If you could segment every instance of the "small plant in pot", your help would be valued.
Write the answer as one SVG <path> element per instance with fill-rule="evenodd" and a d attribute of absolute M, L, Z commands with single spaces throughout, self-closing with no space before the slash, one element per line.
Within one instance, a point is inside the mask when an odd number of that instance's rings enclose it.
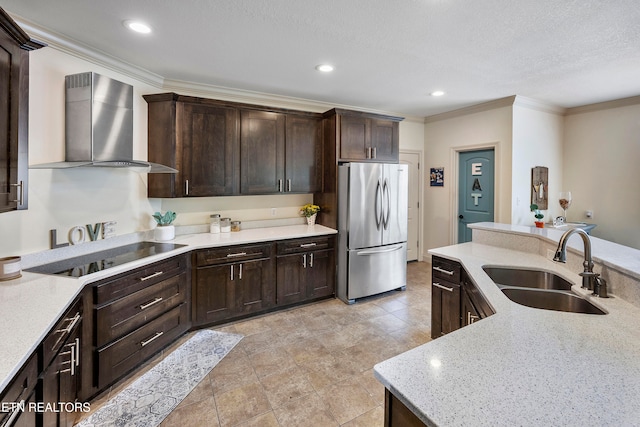
<path fill-rule="evenodd" d="M 308 225 L 314 225 L 317 214 L 321 210 L 319 206 L 317 205 L 311 204 L 307 204 L 301 207 L 300 213 L 307 218 L 307 221 Z"/>
<path fill-rule="evenodd" d="M 536 204 L 532 204 L 530 205 L 530 209 L 533 213 L 534 211 L 534 216 L 536 219 L 535 224 L 537 228 L 544 228 L 544 221 L 543 223 L 542 219 L 544 216 L 539 209 L 538 205 Z"/>
<path fill-rule="evenodd" d="M 176 218 L 177 214 L 172 211 L 167 211 L 164 215 L 159 212 L 154 212 L 153 217 L 156 221 L 158 226 L 155 230 L 155 236 L 156 240 L 172 240 L 175 236 L 175 228 L 172 223 Z"/>

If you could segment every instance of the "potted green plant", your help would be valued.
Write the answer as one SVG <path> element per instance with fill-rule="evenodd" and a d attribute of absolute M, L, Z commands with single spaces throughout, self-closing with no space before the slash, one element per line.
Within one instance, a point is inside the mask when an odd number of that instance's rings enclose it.
<path fill-rule="evenodd" d="M 542 219 L 544 216 L 539 209 L 538 205 L 536 204 L 531 204 L 530 206 L 530 210 L 535 213 L 534 214 L 535 219 L 536 217 L 535 226 L 538 228 L 544 228 L 544 221 L 543 223 Z"/>
<path fill-rule="evenodd" d="M 300 211 L 301 215 L 306 216 L 308 225 L 314 225 L 316 220 L 317 214 L 321 210 L 319 206 L 318 205 L 310 204 L 305 204 L 301 209 Z"/>
<path fill-rule="evenodd" d="M 156 240 L 171 240 L 175 238 L 175 226 L 171 223 L 176 219 L 177 215 L 174 211 L 167 211 L 164 215 L 159 212 L 154 212 L 153 217 L 158 225 L 155 230 L 155 236 Z"/>

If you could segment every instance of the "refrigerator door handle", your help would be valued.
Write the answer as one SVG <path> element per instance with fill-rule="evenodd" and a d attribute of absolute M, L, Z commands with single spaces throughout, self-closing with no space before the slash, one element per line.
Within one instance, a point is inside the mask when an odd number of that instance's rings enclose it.
<path fill-rule="evenodd" d="M 375 207 L 374 211 L 376 222 L 377 229 L 380 229 L 380 226 L 383 220 L 383 212 L 381 212 L 381 208 L 383 208 L 383 201 L 381 184 L 380 180 L 378 180 L 376 188 L 375 203 Z"/>
<path fill-rule="evenodd" d="M 383 217 L 382 221 L 384 226 L 385 231 L 388 227 L 390 212 L 391 203 L 390 202 L 390 196 L 389 192 L 390 192 L 387 179 L 385 177 L 385 180 L 382 189 L 383 199 L 383 203 L 384 205 L 385 194 L 386 196 L 386 210 L 384 208 L 382 212 L 386 211 L 386 213 Z"/>
<path fill-rule="evenodd" d="M 360 256 L 369 255 L 373 255 L 382 253 L 386 253 L 393 252 L 399 250 L 403 248 L 403 245 L 396 245 L 394 246 L 381 249 L 377 249 L 358 251 L 357 250 L 356 255 Z"/>

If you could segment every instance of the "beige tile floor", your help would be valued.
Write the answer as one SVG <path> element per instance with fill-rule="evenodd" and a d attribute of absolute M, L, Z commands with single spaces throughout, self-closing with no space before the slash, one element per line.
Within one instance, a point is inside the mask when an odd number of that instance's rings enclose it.
<path fill-rule="evenodd" d="M 384 388 L 374 377 L 372 368 L 375 364 L 430 340 L 430 315 L 431 309 L 430 264 L 425 262 L 408 263 L 406 292 L 396 291 L 347 305 L 336 298 L 211 329 L 243 334 L 244 338 L 179 405 L 162 423 L 161 427 L 217 426 L 303 427 L 307 426 L 320 427 L 324 426 L 367 427 L 383 426 L 384 402 Z M 164 357 L 160 355 L 138 372 L 92 402 L 92 411 Z M 184 339 L 164 352 L 164 356 L 181 343 Z"/>

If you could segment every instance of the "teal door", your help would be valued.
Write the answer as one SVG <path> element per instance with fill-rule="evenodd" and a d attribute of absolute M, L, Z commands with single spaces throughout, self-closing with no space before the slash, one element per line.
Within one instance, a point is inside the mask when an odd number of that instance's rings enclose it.
<path fill-rule="evenodd" d="M 458 208 L 458 244 L 471 241 L 472 234 L 467 224 L 486 221 L 493 222 L 494 218 L 494 149 L 463 152 L 459 153 L 459 185 Z"/>

